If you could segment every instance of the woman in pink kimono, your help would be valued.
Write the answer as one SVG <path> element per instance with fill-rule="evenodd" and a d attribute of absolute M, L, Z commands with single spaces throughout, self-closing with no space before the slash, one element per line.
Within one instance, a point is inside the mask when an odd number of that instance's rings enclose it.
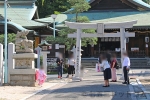
<path fill-rule="evenodd" d="M 36 80 L 38 81 L 38 85 L 41 86 L 42 86 L 46 79 L 46 75 L 47 76 L 44 70 L 44 67 L 40 67 L 40 69 L 36 71 Z"/>
<path fill-rule="evenodd" d="M 111 68 L 112 80 L 111 82 L 117 82 L 117 75 L 116 70 L 117 62 L 116 55 L 114 54 L 112 55 Z"/>

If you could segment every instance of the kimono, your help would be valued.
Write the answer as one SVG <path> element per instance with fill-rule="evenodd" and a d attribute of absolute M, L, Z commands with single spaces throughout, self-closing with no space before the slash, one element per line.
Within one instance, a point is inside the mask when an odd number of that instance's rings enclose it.
<path fill-rule="evenodd" d="M 36 81 L 38 81 L 38 85 L 42 85 L 45 81 L 47 76 L 44 70 L 38 69 L 40 70 L 36 70 Z"/>

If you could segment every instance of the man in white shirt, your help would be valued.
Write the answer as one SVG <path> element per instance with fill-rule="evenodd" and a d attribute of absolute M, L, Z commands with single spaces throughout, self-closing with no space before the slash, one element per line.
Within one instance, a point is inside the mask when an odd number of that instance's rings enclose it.
<path fill-rule="evenodd" d="M 124 75 L 124 80 L 126 80 L 122 83 L 125 84 L 130 84 L 129 81 L 129 75 L 128 75 L 130 67 L 130 60 L 127 53 L 125 53 L 127 52 L 123 53 L 123 63 L 122 63 Z"/>

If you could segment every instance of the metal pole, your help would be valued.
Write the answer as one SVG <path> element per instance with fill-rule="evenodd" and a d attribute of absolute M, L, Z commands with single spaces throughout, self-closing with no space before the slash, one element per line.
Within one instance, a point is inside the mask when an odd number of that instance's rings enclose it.
<path fill-rule="evenodd" d="M 8 83 L 8 73 L 7 60 L 7 0 L 5 0 L 4 5 L 5 9 L 4 7 L 4 11 L 5 15 L 4 13 L 5 17 L 5 29 L 4 27 L 5 35 L 4 34 L 5 41 L 4 39 L 5 43 L 5 52 L 4 50 L 5 56 L 5 61 L 4 65 L 5 69 L 4 71 L 5 71 L 4 79 L 4 83 Z"/>
<path fill-rule="evenodd" d="M 53 33 L 55 39 L 55 17 L 54 19 L 53 28 Z"/>

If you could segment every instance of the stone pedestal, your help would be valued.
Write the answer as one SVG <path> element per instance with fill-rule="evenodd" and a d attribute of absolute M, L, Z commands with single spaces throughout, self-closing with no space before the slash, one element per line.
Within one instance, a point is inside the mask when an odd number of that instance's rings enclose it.
<path fill-rule="evenodd" d="M 13 59 L 15 60 L 15 64 L 14 69 L 13 69 L 9 72 L 10 76 L 10 85 L 17 86 L 15 85 L 24 86 L 35 86 L 35 72 L 36 70 L 34 66 L 34 59 L 36 59 L 38 57 L 37 54 L 31 53 L 24 53 L 20 54 L 13 54 Z"/>
<path fill-rule="evenodd" d="M 15 69 L 34 69 L 34 64 L 35 66 L 34 61 L 34 59 L 37 58 L 37 54 L 31 53 L 24 53 L 20 54 L 15 54 L 13 55 L 13 59 L 15 59 Z"/>

